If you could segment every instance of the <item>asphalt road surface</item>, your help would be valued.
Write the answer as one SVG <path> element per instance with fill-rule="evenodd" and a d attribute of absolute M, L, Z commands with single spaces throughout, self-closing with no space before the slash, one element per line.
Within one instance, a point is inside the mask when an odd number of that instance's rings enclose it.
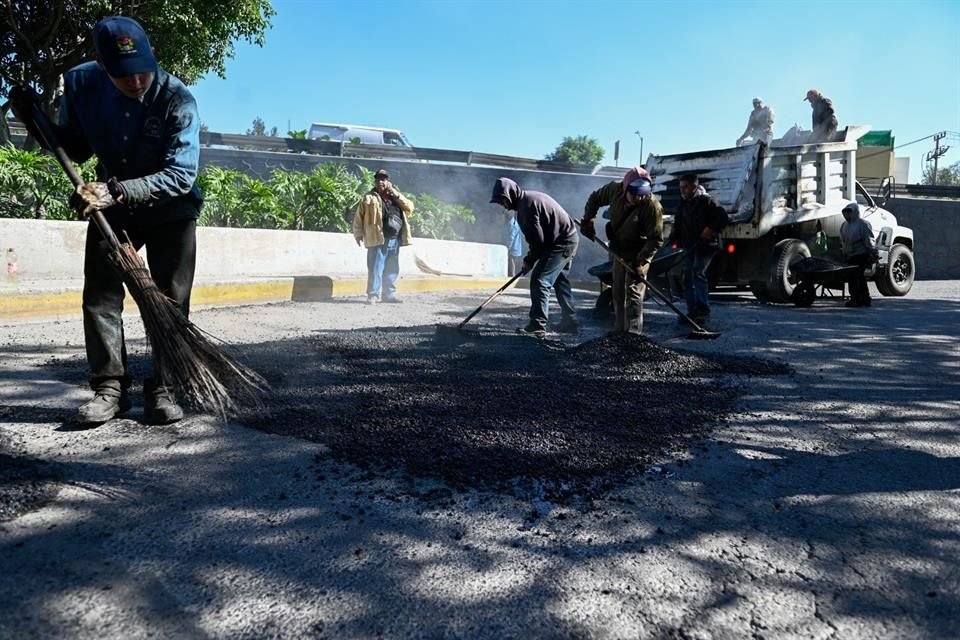
<path fill-rule="evenodd" d="M 526 321 L 524 292 L 507 293 L 473 321 L 481 335 L 459 339 L 436 326 L 452 327 L 484 298 L 477 294 L 411 294 L 402 305 L 367 306 L 359 299 L 201 310 L 192 317 L 199 326 L 229 341 L 276 385 L 269 413 L 224 423 L 201 415 L 164 427 L 141 425 L 140 411 L 89 430 L 70 422 L 75 407 L 89 397 L 79 321 L 0 326 L 0 494 L 0 637 L 397 638 L 761 638 L 955 638 L 960 627 L 960 364 L 960 283 L 920 282 L 906 299 L 877 298 L 871 309 L 847 309 L 835 300 L 818 300 L 811 309 L 763 305 L 736 291 L 717 295 L 711 328 L 723 333 L 716 341 L 688 341 L 668 310 L 647 303 L 648 341 L 611 340 L 588 317 L 589 294 L 581 294 L 584 327 L 579 336 L 552 335 L 543 343 L 511 333 Z M 147 368 L 142 330 L 134 317 L 128 324 L 132 371 L 141 380 Z"/>

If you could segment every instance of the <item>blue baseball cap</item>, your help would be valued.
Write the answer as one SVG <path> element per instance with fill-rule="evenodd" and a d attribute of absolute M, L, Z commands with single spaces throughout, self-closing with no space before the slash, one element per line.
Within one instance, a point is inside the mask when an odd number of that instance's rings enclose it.
<path fill-rule="evenodd" d="M 649 195 L 652 194 L 652 186 L 650 181 L 644 178 L 640 178 L 630 183 L 627 188 L 628 193 L 639 196 Z"/>
<path fill-rule="evenodd" d="M 101 63 L 111 77 L 123 77 L 139 73 L 156 72 L 157 65 L 150 42 L 141 25 L 131 18 L 123 16 L 112 16 L 101 19 L 95 26 L 93 32 L 94 44 Z"/>

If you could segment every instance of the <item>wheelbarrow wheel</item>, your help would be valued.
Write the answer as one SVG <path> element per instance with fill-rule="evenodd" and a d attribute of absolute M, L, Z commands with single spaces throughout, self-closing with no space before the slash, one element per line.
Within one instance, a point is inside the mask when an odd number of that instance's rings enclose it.
<path fill-rule="evenodd" d="M 804 307 L 804 308 L 812 306 L 816 296 L 815 285 L 811 282 L 800 282 L 795 287 L 791 295 L 794 305 L 798 307 Z"/>

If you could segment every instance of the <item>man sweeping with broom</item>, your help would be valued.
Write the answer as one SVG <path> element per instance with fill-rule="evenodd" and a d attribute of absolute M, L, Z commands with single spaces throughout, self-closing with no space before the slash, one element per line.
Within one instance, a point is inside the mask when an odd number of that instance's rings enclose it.
<path fill-rule="evenodd" d="M 129 17 L 114 16 L 101 19 L 92 31 L 98 61 L 81 64 L 67 72 L 56 134 L 70 158 L 80 162 L 96 154 L 98 181 L 79 185 L 73 202 L 85 217 L 100 209 L 118 235 L 127 234 L 136 250 L 146 245 L 149 270 L 158 288 L 177 306 L 184 316 L 188 315 L 196 261 L 196 224 L 202 201 L 196 183 L 199 159 L 199 118 L 195 100 L 182 82 L 158 67 L 151 44 L 141 25 Z M 79 408 L 78 421 L 88 424 L 104 422 L 131 409 L 122 317 L 124 282 L 108 259 L 109 248 L 94 225 L 89 226 L 86 242 L 84 272 L 83 309 L 85 341 L 94 398 Z M 167 424 L 184 417 L 169 381 L 160 378 L 154 350 L 154 376 L 144 382 L 144 412 L 147 423 Z M 11 102 L 18 119 L 32 126 L 32 97 L 25 92 L 11 92 Z"/>

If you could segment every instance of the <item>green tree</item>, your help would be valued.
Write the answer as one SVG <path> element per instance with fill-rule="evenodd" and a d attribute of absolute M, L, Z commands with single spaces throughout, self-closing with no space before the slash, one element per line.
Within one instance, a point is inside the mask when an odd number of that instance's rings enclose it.
<path fill-rule="evenodd" d="M 446 240 L 459 240 L 463 237 L 458 228 L 466 224 L 473 224 L 476 220 L 473 210 L 465 206 L 445 202 L 427 193 L 422 193 L 409 197 L 415 204 L 415 214 L 410 218 L 411 230 L 415 236 Z"/>
<path fill-rule="evenodd" d="M 605 154 L 605 150 L 599 144 L 597 140 L 584 135 L 574 137 L 564 137 L 562 141 L 553 152 L 545 156 L 546 160 L 575 164 L 595 164 L 601 162 Z"/>
<path fill-rule="evenodd" d="M 306 128 L 301 130 L 291 130 L 287 132 L 287 137 L 291 139 L 300 140 L 306 140 L 307 132 Z"/>
<path fill-rule="evenodd" d="M 275 126 L 268 131 L 265 123 L 258 115 L 252 122 L 251 128 L 247 129 L 245 133 L 246 135 L 257 136 L 264 136 L 275 137 L 278 132 L 278 128 Z"/>
<path fill-rule="evenodd" d="M 933 168 L 931 164 L 924 168 L 922 179 L 922 184 L 929 185 L 935 184 L 939 186 L 960 186 L 960 161 L 947 167 L 937 169 L 936 177 L 936 183 L 933 179 Z"/>
<path fill-rule="evenodd" d="M 161 66 L 188 83 L 193 83 L 210 70 L 225 78 L 225 62 L 234 55 L 234 42 L 241 39 L 259 45 L 263 44 L 265 31 L 270 25 L 270 19 L 275 13 L 268 0 L 233 0 L 229 2 L 211 2 L 207 0 L 6 0 L 0 12 L 0 98 L 5 97 L 11 85 L 32 85 L 41 95 L 42 105 L 50 114 L 61 74 L 92 56 L 93 48 L 90 30 L 101 16 L 120 14 L 130 16 L 140 21 L 150 36 Z M 0 111 L 0 126 L 5 126 L 5 113 Z"/>

